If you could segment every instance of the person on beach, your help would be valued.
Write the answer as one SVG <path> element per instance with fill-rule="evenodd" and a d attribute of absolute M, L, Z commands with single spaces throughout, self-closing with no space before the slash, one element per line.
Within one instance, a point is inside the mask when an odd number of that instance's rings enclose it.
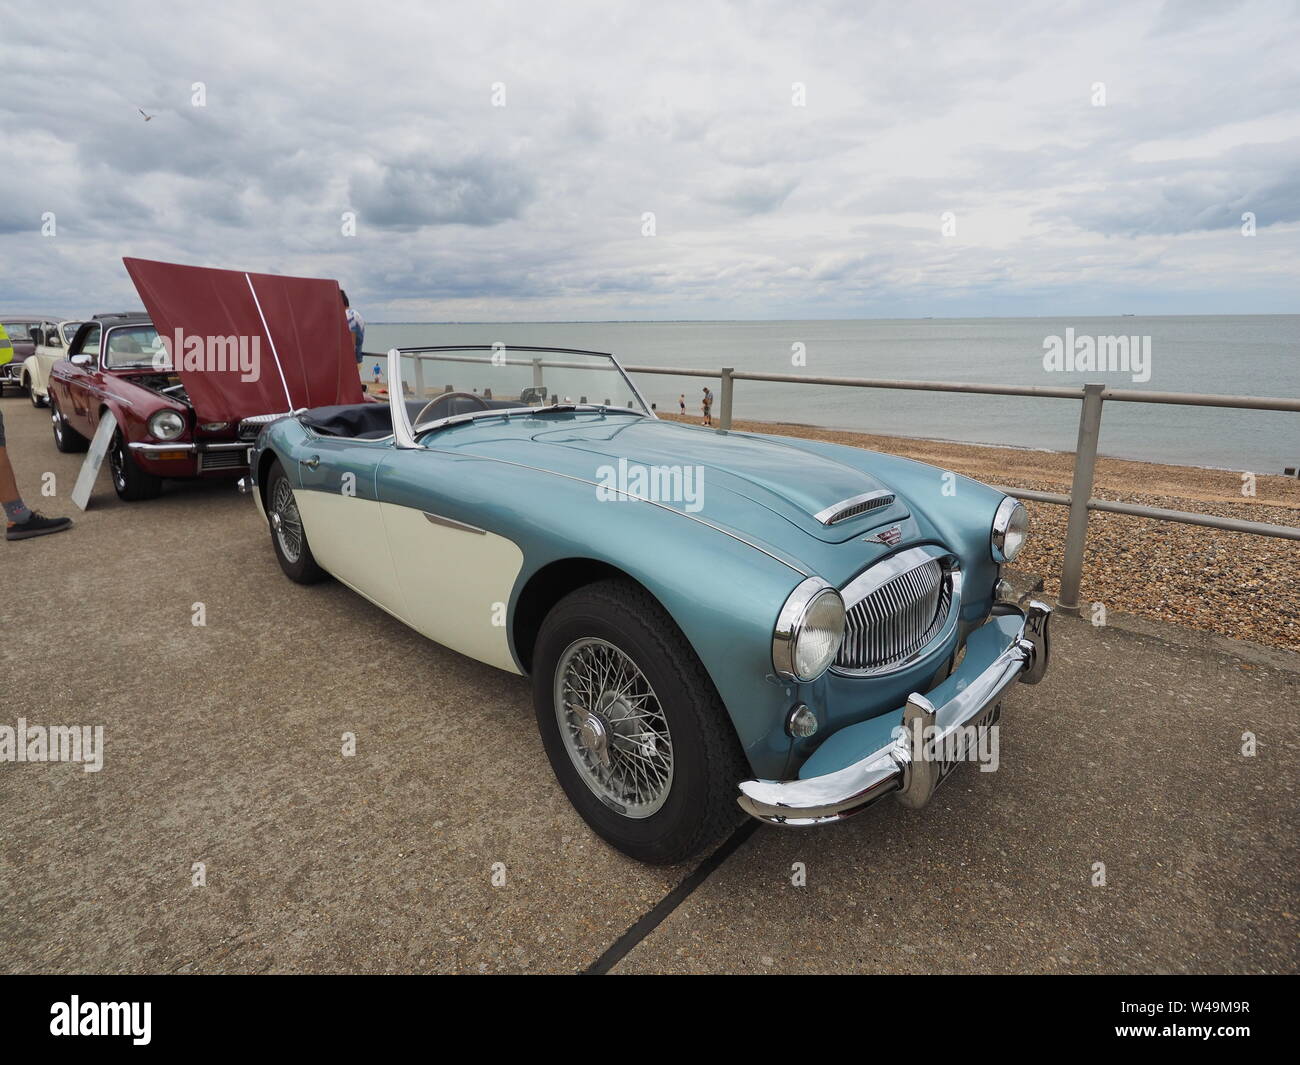
<path fill-rule="evenodd" d="M 6 448 L 3 413 L 0 411 L 0 500 L 6 517 L 6 540 L 19 540 L 61 531 L 72 526 L 71 518 L 48 518 L 29 509 L 20 497 L 12 467 L 9 461 Z M 4 327 L 0 324 L 0 366 L 13 360 L 14 350 Z"/>
<path fill-rule="evenodd" d="M 702 405 L 703 425 L 712 425 L 711 412 L 713 397 L 711 390 L 706 385 L 703 389 Z"/>
<path fill-rule="evenodd" d="M 686 402 L 684 393 L 679 395 L 679 399 L 680 413 L 683 418 L 686 416 Z"/>

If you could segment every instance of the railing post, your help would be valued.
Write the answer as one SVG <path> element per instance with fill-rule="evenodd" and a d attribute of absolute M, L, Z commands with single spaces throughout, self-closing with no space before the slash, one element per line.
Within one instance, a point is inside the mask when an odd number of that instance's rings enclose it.
<path fill-rule="evenodd" d="M 1075 616 L 1080 614 L 1079 593 L 1087 539 L 1088 505 L 1093 486 L 1103 400 L 1102 395 L 1105 386 L 1101 384 L 1086 384 L 1081 407 L 1063 561 L 1057 607 L 1061 612 Z"/>
<path fill-rule="evenodd" d="M 718 429 L 723 431 L 730 430 L 732 419 L 733 391 L 733 367 L 722 367 L 721 372 L 721 379 L 719 407 Z"/>
<path fill-rule="evenodd" d="M 425 396 L 424 359 L 418 354 L 413 358 L 414 366 L 414 383 L 415 395 L 417 399 L 423 400 Z"/>

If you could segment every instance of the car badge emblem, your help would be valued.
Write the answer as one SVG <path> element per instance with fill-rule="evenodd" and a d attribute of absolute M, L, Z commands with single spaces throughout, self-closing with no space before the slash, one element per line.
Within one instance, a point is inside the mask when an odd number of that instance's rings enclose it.
<path fill-rule="evenodd" d="M 902 531 L 900 526 L 894 526 L 883 530 L 875 535 L 864 538 L 864 542 L 871 542 L 878 543 L 888 546 L 895 546 L 902 540 Z"/>

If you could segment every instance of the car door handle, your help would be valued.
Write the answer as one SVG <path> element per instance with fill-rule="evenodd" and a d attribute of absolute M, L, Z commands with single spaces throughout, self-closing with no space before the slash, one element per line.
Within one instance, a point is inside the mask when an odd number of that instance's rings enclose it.
<path fill-rule="evenodd" d="M 308 459 L 300 459 L 299 464 L 309 469 L 314 470 L 318 468 L 320 464 L 320 457 L 315 455 Z"/>

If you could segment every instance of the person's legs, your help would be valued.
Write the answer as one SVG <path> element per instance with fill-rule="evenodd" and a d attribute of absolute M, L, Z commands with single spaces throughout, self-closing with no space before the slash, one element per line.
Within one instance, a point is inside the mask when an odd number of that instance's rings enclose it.
<path fill-rule="evenodd" d="M 3 507 L 6 523 L 6 540 L 23 539 L 64 530 L 72 525 L 71 519 L 64 518 L 50 519 L 30 510 L 20 497 L 14 473 L 8 458 L 5 442 L 3 415 L 0 412 L 0 503 Z"/>

